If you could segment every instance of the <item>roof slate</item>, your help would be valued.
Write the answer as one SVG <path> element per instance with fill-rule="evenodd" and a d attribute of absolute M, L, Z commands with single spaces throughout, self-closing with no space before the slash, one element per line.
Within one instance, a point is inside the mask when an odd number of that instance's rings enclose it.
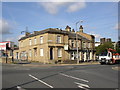
<path fill-rule="evenodd" d="M 20 39 L 19 40 L 19 41 L 23 40 L 27 38 L 33 37 L 39 35 L 47 33 L 51 33 L 60 34 L 68 35 L 69 38 L 76 38 L 76 34 L 77 33 L 68 31 L 57 29 L 59 28 L 49 28 L 44 30 L 38 31 L 34 31 L 34 33 L 27 36 L 25 36 Z M 78 34 L 78 39 L 87 40 L 88 42 L 88 39 Z M 90 40 L 89 39 L 89 41 L 90 41 Z"/>

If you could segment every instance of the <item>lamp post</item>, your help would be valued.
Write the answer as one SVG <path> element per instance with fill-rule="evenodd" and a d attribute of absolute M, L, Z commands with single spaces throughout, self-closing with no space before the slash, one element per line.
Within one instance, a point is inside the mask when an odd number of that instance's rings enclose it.
<path fill-rule="evenodd" d="M 77 56 L 76 54 L 77 58 L 77 64 L 79 64 L 78 53 L 78 40 L 77 29 L 77 25 L 79 22 L 80 21 L 76 22 L 76 41 L 77 47 L 76 45 L 77 51 Z"/>
<path fill-rule="evenodd" d="M 78 23 L 82 23 L 83 21 L 82 20 L 77 22 L 76 23 L 76 41 L 77 47 L 76 45 L 77 49 L 77 64 L 79 64 L 79 58 L 78 45 L 78 40 L 77 29 L 77 25 Z"/>

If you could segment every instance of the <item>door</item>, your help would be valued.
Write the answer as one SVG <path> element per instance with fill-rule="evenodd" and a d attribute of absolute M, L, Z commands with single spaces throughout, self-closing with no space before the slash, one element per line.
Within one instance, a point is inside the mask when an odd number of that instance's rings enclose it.
<path fill-rule="evenodd" d="M 50 60 L 53 60 L 53 48 L 50 48 Z"/>

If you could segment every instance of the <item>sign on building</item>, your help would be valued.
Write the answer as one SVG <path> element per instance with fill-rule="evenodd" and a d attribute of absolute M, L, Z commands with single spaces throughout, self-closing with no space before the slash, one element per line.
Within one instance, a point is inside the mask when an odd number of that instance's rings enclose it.
<path fill-rule="evenodd" d="M 0 42 L 0 50 L 6 50 L 7 45 L 7 43 L 9 48 L 10 48 L 14 47 L 14 43 L 10 41 L 5 41 L 7 42 Z"/>

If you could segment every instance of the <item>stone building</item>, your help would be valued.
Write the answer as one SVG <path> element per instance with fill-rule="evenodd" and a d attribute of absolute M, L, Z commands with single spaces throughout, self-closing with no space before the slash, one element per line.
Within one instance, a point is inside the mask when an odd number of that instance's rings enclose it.
<path fill-rule="evenodd" d="M 107 42 L 112 42 L 111 39 L 112 38 L 106 38 L 108 39 L 104 38 L 100 38 L 100 44 L 103 44 Z"/>
<path fill-rule="evenodd" d="M 95 45 L 94 41 L 95 39 L 93 35 L 90 35 L 83 32 L 83 28 L 81 25 L 78 32 L 76 33 L 73 28 L 71 31 L 71 27 L 67 26 L 66 26 L 65 30 L 63 30 L 56 28 L 49 28 L 44 30 L 38 31 L 34 31 L 34 33 L 32 34 L 28 33 L 27 32 L 25 36 L 20 39 L 19 40 L 19 49 L 14 51 L 14 57 L 15 59 L 19 59 L 26 60 L 26 59 L 30 61 L 36 61 L 44 63 L 53 63 L 57 62 L 74 61 L 72 60 L 76 61 L 77 53 L 77 47 L 76 49 L 77 43 L 75 42 L 78 42 L 78 59 L 81 61 L 95 60 Z M 76 39 L 76 35 L 77 35 L 78 39 Z"/>

